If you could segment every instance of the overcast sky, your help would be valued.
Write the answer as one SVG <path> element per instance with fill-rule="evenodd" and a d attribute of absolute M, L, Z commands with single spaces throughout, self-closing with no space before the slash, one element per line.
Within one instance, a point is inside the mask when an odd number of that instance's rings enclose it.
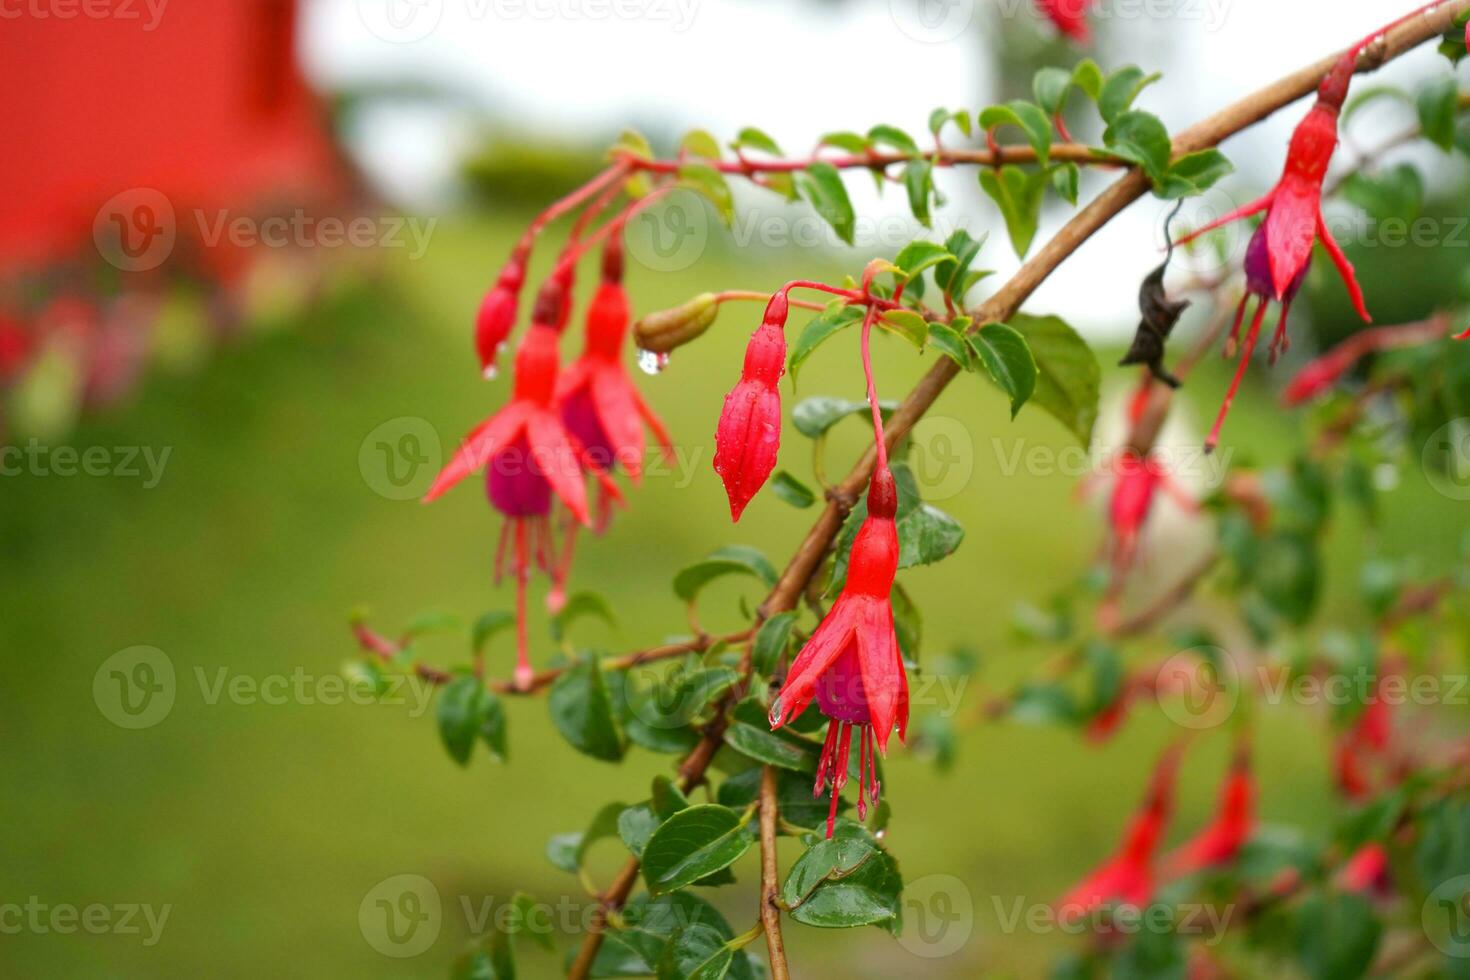
<path fill-rule="evenodd" d="M 308 0 L 305 11 L 304 59 L 309 73 L 323 88 L 387 79 L 420 78 L 463 92 L 516 128 L 556 136 L 595 134 L 656 122 L 670 130 L 700 125 L 727 139 L 742 125 L 759 125 L 788 148 L 807 148 L 825 130 L 891 122 L 922 133 L 929 108 L 942 104 L 977 107 L 993 96 L 995 71 L 982 38 L 1005 17 L 1024 19 L 1037 34 L 1050 30 L 1033 13 L 1029 0 L 488 0 Z M 1140 101 L 1176 131 L 1261 84 L 1373 29 L 1408 8 L 1404 0 L 1094 0 L 1091 10 L 1101 38 L 1093 54 L 1106 68 L 1133 61 L 1167 76 Z M 1163 212 L 1148 202 L 1104 230 L 1074 264 L 1043 287 L 1032 306 L 1066 315 L 1083 327 L 1117 326 L 1136 302 L 1136 283 L 1157 260 L 1137 243 L 1149 240 Z M 411 207 L 426 206 L 471 139 L 462 118 L 418 110 L 380 115 L 356 140 L 355 151 L 389 194 Z M 1286 139 L 1306 107 L 1296 106 L 1224 147 L 1240 169 L 1232 191 L 1259 190 L 1279 172 Z M 1381 72 L 1378 80 L 1412 78 L 1448 68 L 1427 49 Z M 997 222 L 997 232 L 981 261 L 1003 273 L 1016 264 Z M 1389 110 L 1363 119 L 1362 142 L 1403 125 Z M 870 186 L 849 183 L 861 210 L 871 202 Z M 1042 227 L 1044 237 L 1067 216 L 1055 210 Z M 974 181 L 969 172 L 944 176 L 954 180 Z"/>

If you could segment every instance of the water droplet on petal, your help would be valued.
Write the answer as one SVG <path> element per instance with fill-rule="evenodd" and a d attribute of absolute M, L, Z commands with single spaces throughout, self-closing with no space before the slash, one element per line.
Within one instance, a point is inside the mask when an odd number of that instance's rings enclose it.
<path fill-rule="evenodd" d="M 782 705 L 781 700 L 778 696 L 773 702 L 768 713 L 768 720 L 773 729 L 781 724 L 782 712 Z"/>
<path fill-rule="evenodd" d="M 498 367 L 492 364 L 485 367 L 482 372 L 485 380 L 494 380 L 498 374 Z"/>
<path fill-rule="evenodd" d="M 638 352 L 638 365 L 643 372 L 649 375 L 656 375 L 660 373 L 667 367 L 670 357 L 667 352 L 656 352 L 640 348 Z"/>

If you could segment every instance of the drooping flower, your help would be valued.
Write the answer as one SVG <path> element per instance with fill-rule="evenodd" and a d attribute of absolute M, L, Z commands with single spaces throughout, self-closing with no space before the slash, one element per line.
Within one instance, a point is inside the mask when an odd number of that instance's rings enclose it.
<path fill-rule="evenodd" d="M 1130 569 L 1136 556 L 1139 537 L 1159 490 L 1164 487 L 1184 508 L 1193 509 L 1195 504 L 1173 481 L 1164 465 L 1152 453 L 1142 457 L 1132 448 L 1122 450 L 1114 463 L 1115 481 L 1109 507 L 1109 521 L 1114 569 L 1120 574 Z"/>
<path fill-rule="evenodd" d="M 773 295 L 766 308 L 762 323 L 752 335 L 746 351 L 741 379 L 726 397 L 717 428 L 714 467 L 724 483 L 729 500 L 732 520 L 737 522 L 749 502 L 764 484 L 775 466 L 779 449 L 781 422 L 781 400 L 778 383 L 785 370 L 786 345 L 784 327 L 789 311 L 788 299 L 784 291 Z"/>
<path fill-rule="evenodd" d="M 1145 800 L 1130 822 L 1119 851 L 1091 873 L 1057 902 L 1055 909 L 1064 922 L 1074 922 L 1094 910 L 1116 902 L 1143 907 L 1152 899 L 1155 884 L 1154 857 L 1172 815 L 1174 790 L 1183 745 L 1176 744 L 1166 749 L 1155 768 Z"/>
<path fill-rule="evenodd" d="M 1220 430 L 1257 342 L 1269 302 L 1281 303 L 1281 315 L 1270 347 L 1272 361 L 1290 345 L 1286 330 L 1290 307 L 1305 278 L 1315 241 L 1320 240 L 1336 267 L 1362 320 L 1372 322 L 1353 268 L 1327 226 L 1321 210 L 1322 186 L 1338 141 L 1338 120 L 1360 53 L 1370 37 L 1345 53 L 1319 86 L 1317 101 L 1293 133 L 1283 172 L 1276 186 L 1266 195 L 1189 234 L 1180 244 L 1225 224 L 1265 211 L 1267 216 L 1249 240 L 1245 261 L 1246 285 L 1226 347 L 1227 357 L 1235 353 L 1249 302 L 1255 297 L 1257 304 L 1240 356 L 1239 366 L 1205 446 L 1209 450 L 1218 444 Z"/>
<path fill-rule="evenodd" d="M 559 376 L 555 395 L 568 430 L 586 446 L 593 459 L 606 471 L 620 465 L 635 483 L 640 482 L 645 449 L 644 424 L 650 429 L 667 455 L 672 455 L 672 443 L 664 424 L 648 406 L 634 385 L 621 358 L 630 322 L 628 299 L 622 283 L 622 255 L 620 235 L 612 235 L 604 252 L 602 281 L 588 311 L 584 352 Z"/>
<path fill-rule="evenodd" d="M 798 715 L 815 699 L 822 714 L 831 719 L 817 770 L 814 796 L 830 786 L 832 798 L 826 836 L 832 837 L 839 794 L 847 782 L 851 744 L 856 739 L 859 753 L 858 818 L 865 818 L 868 803 L 877 804 L 880 789 L 874 760 L 885 753 L 894 727 L 905 740 L 909 708 L 906 676 L 897 640 L 890 595 L 900 557 L 896 526 L 897 489 L 885 460 L 875 471 L 868 490 L 868 512 L 854 540 L 843 589 L 824 619 L 797 656 L 770 711 L 770 725 L 776 729 Z"/>
<path fill-rule="evenodd" d="M 1079 43 L 1086 43 L 1090 41 L 1090 31 L 1086 15 L 1088 0 L 1037 0 L 1038 7 L 1064 35 Z"/>
<path fill-rule="evenodd" d="M 1220 793 L 1216 815 L 1211 823 L 1169 855 L 1164 862 L 1170 874 L 1177 875 L 1187 874 L 1224 864 L 1232 860 L 1254 832 L 1256 787 L 1251 768 L 1249 748 L 1243 743 L 1238 746 Z"/>
<path fill-rule="evenodd" d="M 469 474 L 485 468 L 487 499 L 506 518 L 496 556 L 496 579 L 500 580 L 508 564 L 517 581 L 518 649 L 515 677 L 518 684 L 527 685 L 532 675 L 527 649 L 525 599 L 531 566 L 550 572 L 553 564 L 550 516 L 553 497 L 563 504 L 578 523 L 591 524 L 585 481 L 589 472 L 615 500 L 621 497 L 614 481 L 591 460 L 585 446 L 565 426 L 553 400 L 559 362 L 557 321 L 567 300 L 562 284 L 553 276 L 538 296 L 532 324 L 517 350 L 513 393 L 510 402 L 470 433 L 427 491 L 425 502 L 433 501 Z"/>

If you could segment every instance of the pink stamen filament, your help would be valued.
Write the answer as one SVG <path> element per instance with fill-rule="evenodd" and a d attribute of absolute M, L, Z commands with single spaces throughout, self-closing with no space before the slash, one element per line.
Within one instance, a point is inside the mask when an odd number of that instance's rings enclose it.
<path fill-rule="evenodd" d="M 527 540 L 528 528 L 524 519 L 513 519 L 515 539 L 515 570 L 517 589 L 516 609 L 517 625 L 517 661 L 514 674 L 516 684 L 523 689 L 528 689 L 533 675 L 528 652 L 527 596 L 529 575 Z"/>
<path fill-rule="evenodd" d="M 1206 452 L 1212 451 L 1218 444 L 1220 432 L 1242 379 L 1251 359 L 1268 304 L 1266 299 L 1262 296 L 1257 307 L 1240 356 L 1238 368 L 1226 395 L 1218 416 L 1205 443 Z"/>

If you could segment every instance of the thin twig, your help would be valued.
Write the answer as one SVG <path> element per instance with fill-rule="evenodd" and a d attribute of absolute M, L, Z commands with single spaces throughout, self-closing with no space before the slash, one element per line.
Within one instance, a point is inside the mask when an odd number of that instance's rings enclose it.
<path fill-rule="evenodd" d="M 777 771 L 767 764 L 762 773 L 760 800 L 761 889 L 760 900 L 760 918 L 766 940 L 772 980 L 790 980 L 781 928 L 781 909 L 779 903 L 779 876 L 776 847 L 777 830 L 779 815 L 777 788 Z"/>

